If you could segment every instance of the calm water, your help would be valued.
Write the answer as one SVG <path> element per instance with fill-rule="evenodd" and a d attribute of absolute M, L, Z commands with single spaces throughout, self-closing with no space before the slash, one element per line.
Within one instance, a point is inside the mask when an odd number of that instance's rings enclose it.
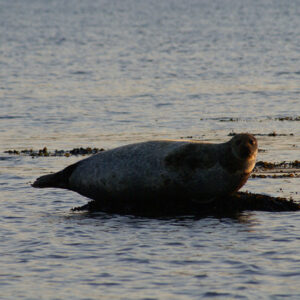
<path fill-rule="evenodd" d="M 300 1 L 214 1 L 208 0 L 198 1 L 155 1 L 122 0 L 116 1 L 0 0 L 0 299 L 198 299 L 203 298 L 300 299 L 300 213 L 246 212 L 235 218 L 195 218 L 149 219 L 118 215 L 73 213 L 70 208 L 85 204 L 87 199 L 74 193 L 60 190 L 35 190 L 29 184 L 39 175 L 58 170 L 82 158 L 12 156 L 3 152 L 8 149 L 41 148 L 47 146 L 49 150 L 91 146 L 109 148 L 128 143 L 150 139 L 191 137 L 214 142 L 226 141 L 230 132 L 256 132 L 261 150 L 258 160 L 277 162 L 300 159 L 300 122 L 295 120 L 300 114 Z M 293 198 L 300 203 L 299 178 L 269 179 L 249 179 L 243 190 Z M 274 131 L 281 135 L 273 137 L 266 135 Z"/>

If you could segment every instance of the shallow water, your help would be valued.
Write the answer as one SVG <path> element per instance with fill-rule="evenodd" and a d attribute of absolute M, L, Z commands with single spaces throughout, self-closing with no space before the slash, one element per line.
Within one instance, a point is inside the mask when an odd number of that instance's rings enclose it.
<path fill-rule="evenodd" d="M 75 193 L 55 189 L 41 190 L 33 189 L 30 185 L 37 176 L 59 170 L 83 157 L 37 157 L 9 155 L 5 150 L 38 149 L 47 146 L 49 150 L 91 146 L 107 149 L 128 143 L 151 139 L 191 137 L 212 142 L 221 142 L 229 139 L 228 133 L 248 131 L 257 134 L 260 150 L 258 160 L 274 162 L 300 160 L 300 39 L 300 1 L 262 1 L 99 1 L 0 1 L 0 216 L 0 299 L 148 299 L 251 298 L 300 299 L 299 213 L 246 212 L 235 218 L 211 218 L 196 219 L 189 216 L 180 218 L 152 219 L 102 214 L 72 213 L 70 208 L 87 203 L 87 199 Z M 243 190 L 291 198 L 300 203 L 300 178 L 250 178 Z M 279 135 L 268 136 L 273 131 Z"/>

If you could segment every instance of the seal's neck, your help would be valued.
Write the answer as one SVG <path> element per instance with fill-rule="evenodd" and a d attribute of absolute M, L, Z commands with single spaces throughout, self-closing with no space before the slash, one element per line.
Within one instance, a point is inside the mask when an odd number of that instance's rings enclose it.
<path fill-rule="evenodd" d="M 250 174 L 254 168 L 255 166 L 256 158 L 256 154 L 253 155 L 248 159 L 244 162 L 244 173 Z"/>

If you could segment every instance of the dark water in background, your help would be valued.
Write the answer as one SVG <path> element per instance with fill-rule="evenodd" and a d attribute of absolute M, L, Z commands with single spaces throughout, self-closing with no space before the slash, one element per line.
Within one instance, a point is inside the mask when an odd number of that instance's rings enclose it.
<path fill-rule="evenodd" d="M 236 218 L 208 218 L 146 219 L 117 215 L 72 213 L 69 208 L 86 203 L 86 199 L 72 192 L 32 189 L 29 184 L 39 175 L 58 170 L 82 158 L 53 157 L 32 159 L 26 156 L 9 156 L 4 150 L 29 148 L 68 149 L 83 146 L 110 148 L 127 143 L 156 138 L 178 138 L 190 136 L 209 141 L 219 142 L 229 139 L 228 133 L 245 131 L 262 134 L 276 132 L 284 136 L 258 136 L 260 147 L 259 160 L 276 162 L 299 160 L 300 121 L 279 121 L 278 118 L 298 118 L 300 113 L 300 1 L 128 1 L 53 1 L 39 0 L 15 1 L 1 0 L 0 5 L 0 282 L 0 299 L 194 299 L 205 298 L 300 299 L 300 213 L 281 213 L 247 212 Z M 269 179 L 249 179 L 243 190 L 293 198 L 300 202 L 299 178 Z"/>

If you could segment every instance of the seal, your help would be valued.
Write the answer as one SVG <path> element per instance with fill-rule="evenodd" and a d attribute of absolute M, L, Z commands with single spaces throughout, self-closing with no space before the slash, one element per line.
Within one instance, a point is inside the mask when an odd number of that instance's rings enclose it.
<path fill-rule="evenodd" d="M 236 135 L 227 142 L 218 144 L 206 143 L 198 141 L 174 140 L 151 141 L 126 145 L 96 154 L 71 165 L 56 173 L 39 177 L 31 186 L 41 188 L 50 187 L 68 189 L 95 200 L 100 201 L 123 203 L 150 201 L 154 199 L 161 201 L 165 199 L 176 199 L 180 201 L 190 200 L 202 203 L 210 201 L 216 198 L 228 196 L 237 191 L 244 185 L 255 165 L 258 146 L 257 141 L 253 135 L 246 133 Z"/>

